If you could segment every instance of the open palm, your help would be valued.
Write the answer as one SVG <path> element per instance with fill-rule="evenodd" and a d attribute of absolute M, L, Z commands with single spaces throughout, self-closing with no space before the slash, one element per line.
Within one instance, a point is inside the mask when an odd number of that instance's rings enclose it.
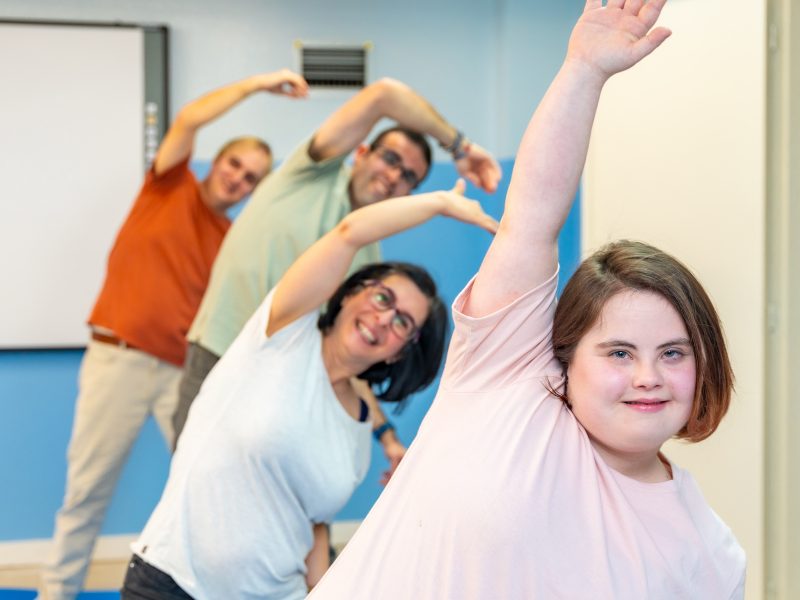
<path fill-rule="evenodd" d="M 601 0 L 588 0 L 583 14 L 576 25 L 570 39 L 567 58 L 581 61 L 593 67 L 607 77 L 631 67 L 658 47 L 671 33 L 669 29 L 662 27 L 653 28 L 667 0 L 609 0 L 604 8 Z"/>

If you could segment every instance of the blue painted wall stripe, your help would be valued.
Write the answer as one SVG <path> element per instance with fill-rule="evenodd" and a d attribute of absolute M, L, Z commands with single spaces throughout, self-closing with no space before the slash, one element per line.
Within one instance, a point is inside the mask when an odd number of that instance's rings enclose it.
<path fill-rule="evenodd" d="M 62 500 L 66 463 L 65 458 L 77 390 L 77 378 L 82 350 L 49 350 L 45 351 L 0 351 L 0 465 L 0 541 L 46 538 L 51 535 L 54 515 Z M 477 269 L 491 239 L 489 235 L 470 227 L 441 218 L 385 241 L 383 246 L 386 259 L 401 259 L 422 264 L 430 270 L 438 282 L 445 300 L 451 301 Z M 137 532 L 141 529 L 158 499 L 168 472 L 169 455 L 152 418 L 146 425 L 132 452 L 111 505 L 102 533 L 108 535 Z M 378 483 L 385 462 L 376 444 L 371 468 L 364 482 L 340 515 L 340 519 L 358 519 L 364 516 L 381 489 Z M 578 202 L 566 224 L 560 242 L 563 281 L 575 270 L 580 254 L 580 207 Z M 434 387 L 417 396 L 402 415 L 394 417 L 401 437 L 406 443 L 411 440 L 433 397 Z M 508 159 L 502 163 L 505 174 L 504 185 L 493 197 L 468 189 L 468 195 L 480 200 L 487 210 L 499 218 L 513 162 Z M 456 176 L 453 164 L 435 164 L 421 191 L 453 187 Z M 201 177 L 207 164 L 192 165 Z"/>

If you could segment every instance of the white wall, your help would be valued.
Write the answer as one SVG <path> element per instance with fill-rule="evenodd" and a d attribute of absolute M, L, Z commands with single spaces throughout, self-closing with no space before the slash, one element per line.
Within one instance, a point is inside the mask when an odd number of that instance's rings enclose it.
<path fill-rule="evenodd" d="M 370 77 L 392 76 L 404 81 L 425 95 L 449 120 L 480 143 L 494 151 L 497 135 L 489 123 L 491 88 L 485 84 L 494 59 L 493 0 L 438 0 L 434 2 L 415 0 L 376 3 L 365 0 L 229 0 L 225 2 L 172 0 L 4 0 L 0 6 L 0 18 L 114 21 L 168 24 L 171 37 L 171 112 L 209 89 L 257 72 L 297 66 L 293 41 L 360 43 L 370 41 L 375 45 L 370 57 Z M 265 137 L 273 146 L 278 158 L 282 158 L 348 96 L 346 91 L 314 93 L 309 101 L 296 103 L 273 97 L 254 97 L 200 133 L 196 158 L 209 159 L 223 142 L 234 135 L 250 133 Z"/>
<path fill-rule="evenodd" d="M 691 267 L 708 289 L 723 319 L 737 380 L 736 393 L 730 412 L 715 435 L 699 445 L 672 444 L 666 449 L 671 458 L 694 473 L 711 505 L 732 528 L 748 554 L 747 598 L 762 598 L 764 575 L 764 415 L 765 155 L 765 40 L 766 18 L 764 2 L 749 0 L 674 0 L 667 4 L 661 21 L 675 32 L 660 50 L 635 69 L 611 81 L 602 99 L 585 174 L 584 200 L 584 247 L 587 252 L 610 239 L 628 237 L 646 240 L 677 256 Z"/>

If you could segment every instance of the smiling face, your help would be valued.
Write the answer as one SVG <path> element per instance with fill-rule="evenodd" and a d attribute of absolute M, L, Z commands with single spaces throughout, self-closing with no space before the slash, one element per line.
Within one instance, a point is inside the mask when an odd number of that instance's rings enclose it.
<path fill-rule="evenodd" d="M 678 312 L 662 296 L 646 291 L 626 290 L 611 297 L 602 309 L 600 317 L 579 341 L 567 370 L 568 380 L 567 394 L 574 414 L 587 431 L 594 446 L 612 468 L 624 473 L 631 470 L 631 466 L 656 461 L 660 447 L 686 424 L 694 401 L 696 364 L 686 327 Z"/>
<path fill-rule="evenodd" d="M 221 213 L 233 206 L 250 194 L 261 179 L 269 173 L 272 163 L 272 157 L 261 148 L 250 143 L 243 141 L 230 147 L 216 158 L 208 175 L 204 182 L 207 204 L 212 210 Z"/>
<path fill-rule="evenodd" d="M 422 327 L 427 317 L 429 302 L 427 298 L 409 278 L 398 274 L 391 274 L 380 281 L 380 286 L 365 286 L 343 300 L 341 311 L 337 316 L 331 335 L 340 341 L 340 349 L 346 353 L 348 359 L 359 363 L 365 369 L 374 364 L 385 361 L 389 362 L 398 357 L 407 343 L 414 343 L 399 334 L 401 329 L 398 325 L 398 315 L 404 316 L 413 320 L 417 327 Z M 376 298 L 380 297 L 388 291 L 394 298 L 394 308 L 386 309 L 383 302 L 376 302 Z"/>
<path fill-rule="evenodd" d="M 360 146 L 356 151 L 349 189 L 352 208 L 357 208 L 390 198 L 410 194 L 418 182 L 425 177 L 428 167 L 422 149 L 400 132 L 391 132 L 386 135 L 375 150 L 371 150 L 365 145 Z"/>

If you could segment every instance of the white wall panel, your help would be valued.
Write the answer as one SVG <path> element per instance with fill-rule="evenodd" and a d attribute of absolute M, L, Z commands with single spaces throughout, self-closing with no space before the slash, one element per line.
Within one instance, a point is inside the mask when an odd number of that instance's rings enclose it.
<path fill-rule="evenodd" d="M 674 31 L 662 48 L 636 68 L 612 80 L 605 91 L 598 114 L 585 175 L 584 202 L 584 253 L 609 240 L 624 237 L 646 240 L 670 252 L 689 265 L 705 285 L 723 318 L 737 382 L 732 408 L 716 434 L 700 445 L 669 444 L 667 454 L 695 475 L 711 505 L 732 528 L 749 555 L 747 598 L 760 598 L 763 587 L 764 390 L 765 180 L 765 3 L 748 0 L 674 0 L 667 4 L 661 21 Z"/>

